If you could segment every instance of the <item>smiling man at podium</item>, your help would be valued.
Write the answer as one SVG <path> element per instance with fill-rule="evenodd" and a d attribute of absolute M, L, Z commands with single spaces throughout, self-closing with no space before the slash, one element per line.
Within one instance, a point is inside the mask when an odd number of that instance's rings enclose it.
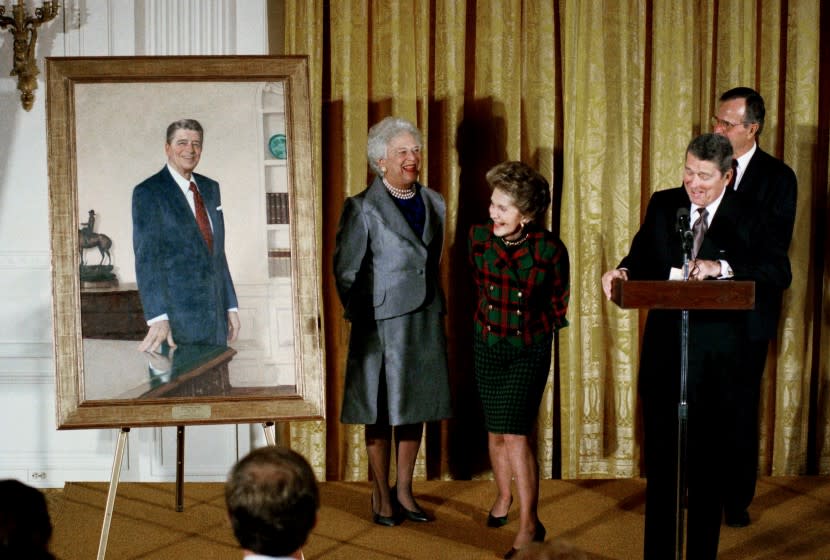
<path fill-rule="evenodd" d="M 740 193 L 726 188 L 732 176 L 732 147 L 726 138 L 711 133 L 695 137 L 687 147 L 682 186 L 654 193 L 648 205 L 646 215 L 626 257 L 602 277 L 602 287 L 609 300 L 614 280 L 677 280 L 700 281 L 748 280 L 782 289 L 790 285 L 791 273 L 787 255 L 766 239 L 768 228 L 756 217 L 762 214 L 751 201 L 740 199 Z M 723 428 L 734 423 L 732 407 L 747 311 L 725 310 L 691 310 L 688 315 L 688 360 L 686 393 L 688 405 L 686 480 L 688 517 L 686 559 L 716 560 L 723 503 L 722 459 L 727 442 Z M 644 452 L 647 483 L 644 555 L 645 560 L 674 558 L 678 548 L 676 520 L 678 464 L 678 405 L 680 398 L 681 330 L 682 311 L 650 309 L 642 338 L 638 387 L 644 417 Z"/>

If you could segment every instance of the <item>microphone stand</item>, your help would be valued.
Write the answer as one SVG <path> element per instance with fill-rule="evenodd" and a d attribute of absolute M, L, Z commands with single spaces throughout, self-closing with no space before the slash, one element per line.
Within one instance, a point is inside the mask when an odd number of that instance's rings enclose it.
<path fill-rule="evenodd" d="M 686 461 L 687 455 L 688 413 L 687 391 L 688 379 L 688 347 L 689 325 L 689 310 L 684 308 L 681 312 L 681 338 L 680 391 L 677 415 L 678 428 L 677 445 L 676 498 L 676 549 L 675 560 L 682 560 L 684 547 L 684 509 L 687 499 Z M 681 231 L 683 255 L 683 281 L 689 281 L 689 265 L 691 258 L 692 243 L 688 235 Z"/>

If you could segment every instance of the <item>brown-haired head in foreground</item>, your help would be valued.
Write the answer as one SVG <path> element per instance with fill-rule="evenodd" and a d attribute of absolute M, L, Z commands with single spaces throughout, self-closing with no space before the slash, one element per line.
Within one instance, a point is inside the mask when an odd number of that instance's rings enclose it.
<path fill-rule="evenodd" d="M 16 480 L 0 480 L 0 558 L 6 559 L 51 560 L 55 557 L 48 550 L 53 530 L 45 497 L 39 490 Z"/>
<path fill-rule="evenodd" d="M 315 524 L 319 502 L 319 493 L 316 478 L 309 464 L 302 455 L 283 447 L 269 446 L 254 450 L 240 460 L 231 470 L 225 488 L 226 505 L 235 536 L 243 549 L 259 554 L 271 556 L 289 556 L 301 548 Z"/>

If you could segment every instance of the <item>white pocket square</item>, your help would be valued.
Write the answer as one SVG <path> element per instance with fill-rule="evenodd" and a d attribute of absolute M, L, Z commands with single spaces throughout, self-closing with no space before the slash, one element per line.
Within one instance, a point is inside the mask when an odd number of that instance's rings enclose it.
<path fill-rule="evenodd" d="M 223 209 L 221 205 L 217 207 L 216 206 L 216 211 L 219 212 L 221 212 Z"/>

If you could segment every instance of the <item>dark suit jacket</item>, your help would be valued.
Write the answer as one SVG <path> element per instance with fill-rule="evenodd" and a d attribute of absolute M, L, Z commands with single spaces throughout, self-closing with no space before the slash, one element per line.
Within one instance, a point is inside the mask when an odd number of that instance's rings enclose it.
<path fill-rule="evenodd" d="M 689 312 L 688 365 L 685 389 L 688 406 L 688 452 L 686 457 L 689 497 L 688 550 L 691 558 L 716 557 L 723 502 L 723 489 L 727 483 L 720 463 L 712 458 L 728 456 L 733 442 L 731 431 L 737 420 L 736 399 L 743 384 L 742 367 L 750 311 L 699 310 Z M 680 349 L 681 311 L 649 310 L 643 336 L 638 383 L 644 423 L 644 455 L 648 481 L 646 493 L 645 558 L 669 558 L 675 551 L 673 515 L 676 510 L 676 485 L 681 353 Z M 782 290 L 790 283 L 791 275 L 786 250 L 771 240 L 772 230 L 756 217 L 763 214 L 752 201 L 727 190 L 700 246 L 699 258 L 709 260 L 725 259 L 733 269 L 736 278 L 756 281 L 756 295 L 761 289 Z M 618 266 L 627 268 L 631 280 L 667 280 L 671 267 L 681 268 L 683 263 L 680 235 L 676 232 L 676 215 L 679 208 L 689 209 L 691 204 L 684 187 L 655 192 L 649 203 L 644 221 L 633 240 L 630 252 Z"/>
<path fill-rule="evenodd" d="M 213 252 L 209 252 L 186 198 L 166 167 L 134 188 L 132 200 L 133 240 L 137 283 L 145 318 L 149 320 L 164 313 L 168 315 L 174 340 L 178 343 L 227 344 L 227 310 L 238 305 L 226 258 L 224 246 L 225 239 L 224 222 L 218 183 L 207 177 L 193 173 L 200 191 L 213 227 Z"/>
<path fill-rule="evenodd" d="M 797 181 L 793 170 L 781 161 L 758 148 L 750 161 L 738 186 L 737 192 L 747 205 L 758 209 L 757 215 L 749 218 L 761 222 L 768 231 L 769 242 L 775 245 L 777 251 L 787 253 L 791 241 L 795 219 L 797 195 Z M 772 339 L 777 338 L 777 327 L 780 315 L 782 293 L 789 285 L 781 287 L 764 283 L 756 287 L 756 307 L 748 316 L 748 336 L 753 340 Z"/>
<path fill-rule="evenodd" d="M 752 201 L 740 198 L 735 192 L 727 192 L 710 224 L 699 252 L 699 258 L 712 260 L 725 259 L 733 269 L 736 280 L 751 280 L 756 282 L 756 291 L 780 291 L 787 287 L 792 279 L 786 249 L 771 241 L 772 233 L 762 220 L 753 219 L 761 212 Z M 676 230 L 676 213 L 679 208 L 690 208 L 690 201 L 683 186 L 654 193 L 649 203 L 644 221 L 634 238 L 629 253 L 617 267 L 628 269 L 630 280 L 668 280 L 671 267 L 682 268 L 683 258 L 680 237 Z M 653 375 L 661 375 L 651 369 L 673 370 L 680 363 L 676 358 L 679 346 L 676 334 L 680 316 L 679 311 L 651 311 L 646 322 L 641 359 L 641 386 Z M 723 329 L 733 332 L 745 330 L 750 312 L 736 311 L 699 311 L 690 313 L 691 328 L 700 344 L 707 345 L 721 342 L 713 332 Z M 714 336 L 707 336 L 707 328 Z"/>

